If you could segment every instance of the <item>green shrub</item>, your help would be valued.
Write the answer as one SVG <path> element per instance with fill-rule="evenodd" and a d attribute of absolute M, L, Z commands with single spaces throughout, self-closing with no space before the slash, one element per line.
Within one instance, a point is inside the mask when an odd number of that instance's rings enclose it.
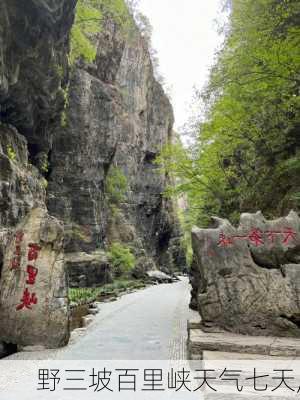
<path fill-rule="evenodd" d="M 69 288 L 68 295 L 70 302 L 77 305 L 81 304 L 87 304 L 97 300 L 101 300 L 102 296 L 112 295 L 117 295 L 121 293 L 125 290 L 140 289 L 145 287 L 145 285 L 142 281 L 136 280 L 132 280 L 120 279 L 110 284 L 106 284 L 101 287 L 91 288 Z"/>
<path fill-rule="evenodd" d="M 49 172 L 49 162 L 46 158 L 41 165 L 41 168 L 42 172 L 47 173 Z"/>
<path fill-rule="evenodd" d="M 110 169 L 106 179 L 106 185 L 105 190 L 108 200 L 112 206 L 118 206 L 121 202 L 125 200 L 126 192 L 128 188 L 128 183 L 127 178 L 124 174 L 121 169 L 113 166 Z"/>
<path fill-rule="evenodd" d="M 46 190 L 48 186 L 48 181 L 44 178 L 42 178 L 41 183 L 44 189 Z"/>
<path fill-rule="evenodd" d="M 102 27 L 103 15 L 109 15 L 122 27 L 129 27 L 131 22 L 126 4 L 124 0 L 79 0 L 77 4 L 75 21 L 71 33 L 71 48 L 70 59 L 71 65 L 76 60 L 81 58 L 87 62 L 92 62 L 95 60 L 97 51 L 95 43 L 93 39 L 94 36 L 101 31 Z"/>
<path fill-rule="evenodd" d="M 68 120 L 67 115 L 65 110 L 63 110 L 61 114 L 61 126 L 62 128 L 66 128 L 68 124 Z"/>
<path fill-rule="evenodd" d="M 96 300 L 99 289 L 89 288 L 70 288 L 69 291 L 69 298 L 72 303 L 83 304 L 91 302 Z"/>
<path fill-rule="evenodd" d="M 11 161 L 15 161 L 16 157 L 16 153 L 11 145 L 8 145 L 7 148 L 7 154 L 9 158 Z"/>
<path fill-rule="evenodd" d="M 129 272 L 134 268 L 136 260 L 134 255 L 132 254 L 130 249 L 127 247 L 121 244 L 116 242 L 111 245 L 108 252 L 108 257 L 111 263 L 115 273 L 118 277 Z"/>
<path fill-rule="evenodd" d="M 70 59 L 71 65 L 76 60 L 82 57 L 85 61 L 90 62 L 94 62 L 96 55 L 96 48 L 93 43 L 91 39 L 92 35 L 100 31 L 100 24 L 102 16 L 100 11 L 92 6 L 92 2 L 80 0 L 77 5 L 75 22 L 72 29 L 71 34 L 71 50 Z"/>
<path fill-rule="evenodd" d="M 67 110 L 69 106 L 69 86 L 65 87 L 67 88 L 61 88 L 61 95 L 63 99 L 64 104 L 63 109 L 61 113 L 61 126 L 62 128 L 66 128 L 68 125 L 68 121 Z"/>

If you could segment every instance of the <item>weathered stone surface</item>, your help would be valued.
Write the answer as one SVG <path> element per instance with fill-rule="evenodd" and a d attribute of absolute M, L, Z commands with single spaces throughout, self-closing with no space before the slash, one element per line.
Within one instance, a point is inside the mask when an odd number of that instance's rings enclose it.
<path fill-rule="evenodd" d="M 149 278 L 148 271 L 155 270 L 156 267 L 154 262 L 152 258 L 144 257 L 139 257 L 134 268 L 131 273 L 134 278 L 139 279 L 145 279 Z"/>
<path fill-rule="evenodd" d="M 154 79 L 150 56 L 144 40 L 135 28 L 128 37 L 111 19 L 103 20 L 103 28 L 97 39 L 98 56 L 94 64 L 77 63 L 72 74 L 68 91 L 68 107 L 66 111 L 66 126 L 56 128 L 50 162 L 51 168 L 49 179 L 47 204 L 51 213 L 64 221 L 67 234 L 66 253 L 83 252 L 90 253 L 115 241 L 126 243 L 138 243 L 138 249 L 144 249 L 147 257 L 151 258 L 159 266 L 165 265 L 166 271 L 172 269 L 173 261 L 178 259 L 175 251 L 169 252 L 170 239 L 180 234 L 174 229 L 174 215 L 171 203 L 164 199 L 162 194 L 168 182 L 168 177 L 157 173 L 157 168 L 153 162 L 159 151 L 172 137 L 173 115 L 171 106 L 160 85 Z M 119 169 L 127 176 L 128 188 L 125 200 L 119 205 L 120 211 L 113 214 L 108 199 L 105 187 L 107 174 L 113 166 Z"/>
<path fill-rule="evenodd" d="M 68 76 L 67 59 L 69 43 L 69 33 L 74 17 L 74 10 L 77 0 L 45 0 L 41 1 L 35 0 L 22 1 L 16 0 L 2 0 L 0 6 L 0 120 L 16 127 L 21 133 L 27 137 L 28 141 L 32 146 L 33 153 L 43 150 L 49 151 L 51 144 L 51 124 L 60 112 L 64 104 L 62 88 L 66 85 Z"/>
<path fill-rule="evenodd" d="M 190 359 L 201 359 L 204 351 L 222 352 L 231 353 L 252 354 L 270 356 L 295 357 L 300 358 L 300 339 L 255 336 L 251 337 L 243 335 L 225 333 L 208 333 L 196 328 L 192 328 L 189 333 L 188 348 Z"/>
<path fill-rule="evenodd" d="M 0 318 L 1 322 L 0 340 L 9 343 L 14 343 L 24 346 L 41 345 L 52 348 L 65 345 L 69 338 L 69 312 L 66 277 L 63 253 L 63 226 L 54 218 L 49 216 L 46 210 L 41 208 L 35 208 L 28 215 L 17 227 L 11 236 L 7 246 L 4 251 L 3 267 L 0 288 Z"/>
<path fill-rule="evenodd" d="M 201 286 L 203 282 L 200 278 L 200 274 L 197 262 L 194 256 L 193 258 L 190 269 L 190 283 L 192 288 L 191 293 L 190 308 L 197 311 L 198 309 L 198 291 L 202 292 Z"/>
<path fill-rule="evenodd" d="M 148 277 L 152 279 L 151 280 L 161 283 L 171 283 L 175 281 L 175 278 L 169 275 L 168 275 L 161 271 L 157 270 L 153 270 L 147 272 Z"/>
<path fill-rule="evenodd" d="M 113 277 L 111 269 L 108 261 L 106 256 L 104 252 L 99 251 L 94 253 L 89 254 L 85 253 L 71 253 L 67 254 L 65 258 L 66 266 L 68 272 L 69 284 L 70 287 L 90 287 L 97 286 L 113 282 Z"/>
<path fill-rule="evenodd" d="M 300 336 L 300 265 L 299 261 L 300 251 L 300 220 L 296 212 L 291 212 L 287 217 L 268 222 L 259 211 L 255 214 L 242 214 L 239 227 L 235 228 L 226 220 L 215 218 L 217 228 L 205 229 L 194 228 L 192 234 L 193 247 L 196 259 L 197 268 L 193 267 L 193 303 L 197 303 L 203 325 L 210 326 L 216 325 L 233 332 L 254 335 Z"/>
<path fill-rule="evenodd" d="M 92 315 L 86 315 L 88 316 L 84 316 L 82 319 L 83 327 L 85 328 L 92 324 L 94 321 L 94 316 Z"/>
<path fill-rule="evenodd" d="M 46 195 L 42 177 L 38 173 L 37 169 L 28 163 L 28 158 L 27 143 L 26 139 L 22 136 L 12 127 L 0 123 L 0 215 L 0 231 L 5 228 L 16 225 L 27 213 L 32 208 L 44 204 Z"/>

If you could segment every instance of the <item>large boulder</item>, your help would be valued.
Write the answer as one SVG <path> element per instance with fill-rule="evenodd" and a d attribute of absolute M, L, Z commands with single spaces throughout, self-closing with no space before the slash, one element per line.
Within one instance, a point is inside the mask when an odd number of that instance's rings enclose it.
<path fill-rule="evenodd" d="M 49 348 L 55 348 L 65 345 L 69 338 L 69 307 L 66 276 L 64 264 L 63 241 L 63 226 L 54 218 L 49 216 L 45 208 L 34 208 L 14 231 L 6 234 L 6 245 L 3 251 L 3 265 L 0 286 L 0 321 L 2 321 L 0 333 L 0 341 L 26 346 L 43 346 Z"/>
<path fill-rule="evenodd" d="M 82 253 L 71 253 L 67 254 L 65 258 L 68 275 L 68 280 L 70 288 L 83 287 L 94 287 L 113 282 L 113 274 L 106 255 L 104 251 L 98 251 L 90 254 L 80 252 Z"/>
<path fill-rule="evenodd" d="M 242 214 L 239 227 L 235 228 L 226 220 L 214 218 L 217 227 L 209 229 L 194 228 L 192 232 L 192 240 L 196 263 L 192 271 L 193 295 L 192 304 L 197 306 L 202 318 L 203 326 L 218 326 L 230 331 L 244 334 L 257 335 L 300 336 L 300 218 L 295 212 L 291 211 L 288 216 L 271 221 L 266 220 L 261 212 L 254 214 Z"/>
<path fill-rule="evenodd" d="M 150 279 L 155 282 L 162 283 L 172 283 L 178 280 L 176 277 L 172 276 L 169 275 L 161 271 L 157 270 L 150 270 L 152 271 L 148 271 L 147 274 Z"/>

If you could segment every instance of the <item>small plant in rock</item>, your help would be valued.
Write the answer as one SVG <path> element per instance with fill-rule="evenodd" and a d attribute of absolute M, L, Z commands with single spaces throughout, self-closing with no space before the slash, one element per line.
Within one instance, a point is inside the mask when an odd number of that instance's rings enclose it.
<path fill-rule="evenodd" d="M 45 174 L 49 172 L 49 162 L 48 160 L 44 160 L 41 165 L 41 169 L 43 173 L 44 172 Z"/>
<path fill-rule="evenodd" d="M 8 145 L 7 148 L 7 153 L 8 157 L 11 161 L 15 161 L 16 157 L 16 153 L 11 145 Z"/>
<path fill-rule="evenodd" d="M 122 244 L 116 242 L 111 245 L 108 252 L 108 257 L 116 275 L 119 276 L 127 274 L 134 268 L 136 261 L 135 256 L 132 254 L 130 249 Z"/>
<path fill-rule="evenodd" d="M 48 186 L 48 181 L 44 178 L 43 177 L 41 182 L 44 189 L 46 190 Z"/>
<path fill-rule="evenodd" d="M 124 174 L 122 170 L 118 167 L 112 166 L 109 171 L 107 175 L 105 189 L 106 195 L 112 208 L 113 206 L 117 207 L 125 200 L 128 187 L 128 183 L 127 178 Z"/>

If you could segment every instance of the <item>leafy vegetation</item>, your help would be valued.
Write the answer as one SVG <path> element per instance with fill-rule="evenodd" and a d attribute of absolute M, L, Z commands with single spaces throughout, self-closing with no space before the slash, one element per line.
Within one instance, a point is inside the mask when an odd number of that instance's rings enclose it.
<path fill-rule="evenodd" d="M 127 178 L 124 174 L 122 170 L 118 167 L 112 166 L 109 171 L 106 178 L 105 192 L 110 206 L 114 206 L 117 207 L 124 201 L 126 197 L 126 193 L 128 189 L 128 183 Z"/>
<path fill-rule="evenodd" d="M 69 288 L 69 298 L 72 303 L 81 304 L 85 304 L 90 303 L 94 301 L 101 300 L 101 297 L 105 296 L 116 295 L 126 290 L 130 290 L 143 288 L 145 285 L 142 281 L 136 280 L 132 280 L 118 279 L 114 283 L 103 285 L 102 287 L 94 288 Z"/>
<path fill-rule="evenodd" d="M 135 256 L 131 253 L 131 249 L 122 244 L 115 242 L 117 243 L 112 243 L 107 254 L 108 254 L 108 258 L 114 270 L 115 276 L 120 276 L 128 273 L 134 268 L 136 261 Z"/>
<path fill-rule="evenodd" d="M 61 113 L 61 126 L 62 128 L 66 128 L 68 125 L 68 121 L 67 110 L 69 106 L 69 86 L 68 86 L 64 89 L 62 88 L 61 90 L 62 96 L 64 103 L 64 105 L 63 109 Z"/>
<path fill-rule="evenodd" d="M 49 162 L 47 158 L 45 158 L 42 163 L 41 166 L 41 171 L 46 174 L 49 172 Z"/>
<path fill-rule="evenodd" d="M 7 153 L 8 157 L 11 161 L 15 161 L 16 157 L 16 153 L 11 145 L 8 145 L 7 148 Z"/>
<path fill-rule="evenodd" d="M 130 26 L 130 17 L 124 0 L 79 0 L 77 4 L 75 21 L 71 33 L 71 45 L 70 62 L 72 63 L 81 58 L 87 62 L 93 62 L 96 57 L 95 35 L 101 31 L 102 27 L 103 18 L 105 15 L 109 15 L 123 28 Z"/>
<path fill-rule="evenodd" d="M 179 143 L 165 148 L 158 160 L 164 170 L 177 181 L 176 188 L 169 188 L 167 195 L 186 196 L 189 206 L 184 218 L 185 223 L 188 227 L 195 223 L 205 227 L 209 224 L 209 217 L 214 214 L 228 218 L 236 224 L 240 212 L 253 212 L 261 209 L 267 218 L 285 214 L 291 207 L 299 211 L 300 201 L 300 112 L 299 86 L 300 50 L 299 0 L 232 0 L 229 22 L 225 29 L 226 39 L 223 47 L 217 56 L 217 61 L 211 70 L 209 83 L 199 97 L 204 111 L 198 132 L 197 139 L 190 148 L 184 149 Z"/>
<path fill-rule="evenodd" d="M 48 182 L 43 176 L 41 179 L 41 183 L 44 189 L 46 190 L 48 187 Z"/>

